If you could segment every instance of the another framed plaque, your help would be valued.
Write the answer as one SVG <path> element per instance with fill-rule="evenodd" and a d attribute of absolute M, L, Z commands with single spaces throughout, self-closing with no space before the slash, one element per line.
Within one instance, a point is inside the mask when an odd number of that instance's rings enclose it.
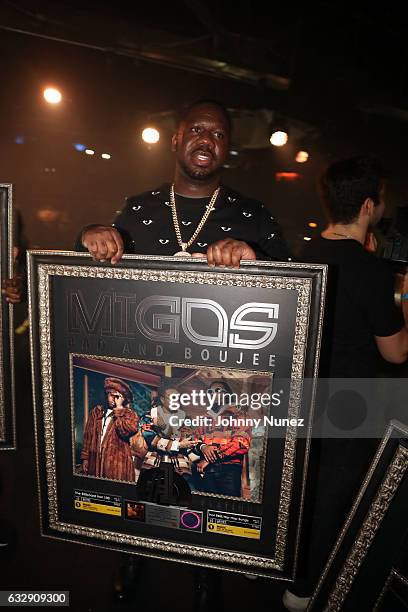
<path fill-rule="evenodd" d="M 88 254 L 31 251 L 29 255 L 29 286 L 35 402 L 37 457 L 43 535 L 137 554 L 277 578 L 293 579 L 297 561 L 315 383 L 317 372 L 326 280 L 326 266 L 288 263 L 244 262 L 239 269 L 211 268 L 204 261 L 169 257 L 125 256 L 118 266 L 94 263 Z M 153 475 L 167 473 L 164 480 Z"/>
<path fill-rule="evenodd" d="M 14 383 L 13 316 L 13 309 L 2 296 L 0 312 L 0 330 L 1 334 L 0 353 L 0 450 L 12 450 L 16 448 L 15 414 Z M 0 283 L 2 287 L 5 279 L 12 277 L 13 273 L 13 221 L 12 184 L 0 184 Z"/>
<path fill-rule="evenodd" d="M 350 612 L 354 611 L 369 612 L 376 610 L 385 612 L 406 609 L 408 580 L 396 568 L 408 535 L 407 513 L 408 501 L 408 427 L 397 421 L 391 421 L 379 448 L 332 552 L 308 608 L 310 611 L 326 610 L 330 612 Z M 398 607 L 402 601 L 403 607 Z"/>
<path fill-rule="evenodd" d="M 373 609 L 373 612 L 386 612 L 390 611 L 395 612 L 406 612 L 408 605 L 408 578 L 396 569 L 394 567 L 390 572 L 385 584 Z"/>

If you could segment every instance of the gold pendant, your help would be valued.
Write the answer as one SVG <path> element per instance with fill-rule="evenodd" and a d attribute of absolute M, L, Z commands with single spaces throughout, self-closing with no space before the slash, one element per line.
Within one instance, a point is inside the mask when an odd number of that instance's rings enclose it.
<path fill-rule="evenodd" d="M 191 254 L 189 252 L 185 251 L 179 251 L 174 254 L 174 256 L 186 256 L 191 257 Z"/>

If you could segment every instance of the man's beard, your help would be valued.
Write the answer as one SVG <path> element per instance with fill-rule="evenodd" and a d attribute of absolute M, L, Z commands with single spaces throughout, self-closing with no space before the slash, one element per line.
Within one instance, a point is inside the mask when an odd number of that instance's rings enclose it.
<path fill-rule="evenodd" d="M 197 181 L 201 181 L 206 182 L 204 181 L 210 180 L 218 175 L 221 170 L 218 168 L 214 170 L 198 169 L 194 170 L 188 166 L 183 162 L 179 162 L 181 168 L 184 174 L 193 180 Z"/>

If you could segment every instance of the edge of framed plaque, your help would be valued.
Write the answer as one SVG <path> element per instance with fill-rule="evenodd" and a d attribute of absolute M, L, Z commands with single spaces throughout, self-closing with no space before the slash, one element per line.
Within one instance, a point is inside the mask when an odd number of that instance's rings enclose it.
<path fill-rule="evenodd" d="M 0 331 L 1 335 L 0 352 L 0 450 L 16 450 L 16 443 L 15 387 L 14 370 L 14 339 L 13 316 L 13 306 L 7 303 L 2 295 L 0 313 Z M 13 246 L 14 242 L 13 195 L 13 185 L 8 183 L 0 183 L 0 216 L 1 220 L 0 253 L 0 286 L 5 279 L 13 277 Z"/>
<path fill-rule="evenodd" d="M 393 560 L 396 552 L 394 540 L 384 537 L 381 529 L 385 527 L 389 530 L 391 522 L 394 529 L 398 529 L 404 508 L 408 487 L 408 426 L 396 420 L 391 420 L 359 491 L 332 550 L 308 606 L 307 611 L 326 609 L 332 612 L 340 612 L 344 609 L 354 609 L 353 605 L 360 606 L 363 591 L 365 595 L 365 610 L 377 609 L 393 575 Z M 372 586 L 373 574 L 377 586 L 368 593 L 366 587 L 370 578 Z M 404 487 L 402 503 L 396 504 L 401 487 Z M 400 542 L 408 534 L 405 528 L 405 533 L 399 533 Z M 390 512 L 394 514 L 394 521 L 390 517 Z M 372 565 L 376 560 L 375 573 Z M 388 541 L 384 547 L 384 538 Z"/>

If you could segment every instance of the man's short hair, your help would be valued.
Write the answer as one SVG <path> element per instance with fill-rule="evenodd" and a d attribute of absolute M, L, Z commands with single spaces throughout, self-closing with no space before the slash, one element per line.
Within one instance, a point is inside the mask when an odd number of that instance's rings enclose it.
<path fill-rule="evenodd" d="M 198 106 L 203 106 L 207 105 L 216 107 L 223 115 L 227 123 L 229 131 L 230 133 L 232 130 L 232 121 L 231 116 L 229 112 L 225 106 L 219 101 L 215 99 L 207 98 L 202 98 L 193 102 L 183 109 L 178 118 L 178 126 L 187 116 L 191 110 Z"/>
<path fill-rule="evenodd" d="M 353 222 L 358 216 L 362 205 L 367 198 L 371 198 L 376 206 L 380 201 L 380 193 L 386 177 L 386 172 L 379 160 L 371 156 L 357 156 L 352 158 L 337 161 L 329 165 L 321 177 L 319 183 L 320 193 L 323 205 L 330 222 L 347 224 Z"/>

